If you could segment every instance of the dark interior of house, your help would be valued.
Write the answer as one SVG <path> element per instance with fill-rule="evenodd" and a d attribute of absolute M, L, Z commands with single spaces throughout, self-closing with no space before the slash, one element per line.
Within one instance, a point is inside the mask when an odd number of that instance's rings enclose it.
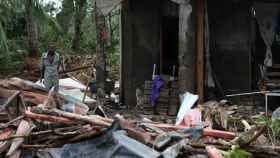
<path fill-rule="evenodd" d="M 175 17 L 171 17 L 163 16 L 162 19 L 162 28 L 161 32 L 162 36 L 162 47 L 161 64 L 162 74 L 171 75 L 173 75 L 173 66 L 177 66 L 175 67 L 178 68 L 178 39 L 179 19 Z M 175 76 L 178 76 L 178 71 L 175 71 Z"/>

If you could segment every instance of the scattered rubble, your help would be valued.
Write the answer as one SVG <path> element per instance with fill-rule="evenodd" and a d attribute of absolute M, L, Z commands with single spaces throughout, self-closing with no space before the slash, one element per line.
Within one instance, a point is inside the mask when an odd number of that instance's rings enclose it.
<path fill-rule="evenodd" d="M 89 115 L 89 110 L 87 105 L 77 99 L 72 100 L 59 93 L 52 91 L 47 92 L 44 88 L 32 82 L 16 78 L 0 81 L 0 102 L 1 106 L 0 125 L 0 157 L 27 158 L 60 158 L 64 157 L 73 158 L 79 157 L 84 158 L 98 157 L 97 158 L 123 157 L 156 158 L 161 157 L 165 158 L 186 157 L 192 158 L 197 157 L 223 158 L 234 157 L 238 158 L 257 157 L 279 157 L 280 147 L 277 141 L 272 143 L 270 140 L 271 135 L 269 131 L 268 125 L 263 123 L 259 123 L 253 118 L 264 117 L 264 113 L 260 113 L 252 107 L 252 108 L 231 104 L 227 101 L 223 100 L 219 102 L 215 101 L 210 101 L 191 109 L 194 102 L 192 101 L 181 110 L 180 114 L 182 124 L 180 122 L 175 125 L 175 117 L 172 123 L 164 123 L 160 121 L 153 121 L 143 115 L 141 119 L 133 119 L 118 115 L 103 117 L 95 114 Z M 64 108 L 70 101 L 75 109 Z M 279 135 L 272 135 L 278 140 Z M 197 119 L 198 114 L 203 118 Z M 197 126 L 197 122 L 201 123 Z"/>

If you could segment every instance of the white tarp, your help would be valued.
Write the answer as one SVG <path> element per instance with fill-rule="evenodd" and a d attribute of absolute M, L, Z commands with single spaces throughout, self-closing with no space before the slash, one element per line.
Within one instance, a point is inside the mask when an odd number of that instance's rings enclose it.
<path fill-rule="evenodd" d="M 59 79 L 59 87 L 72 88 L 80 89 L 81 90 L 85 90 L 86 88 L 87 87 L 78 81 L 74 79 L 70 78 L 65 78 L 63 79 Z"/>
<path fill-rule="evenodd" d="M 93 0 L 93 3 L 96 3 L 98 9 L 100 9 L 100 11 L 104 14 L 102 15 L 107 15 L 109 13 L 117 6 L 123 1 L 121 0 Z"/>
<path fill-rule="evenodd" d="M 83 100 L 84 94 L 85 93 L 80 90 L 86 90 L 86 86 L 76 80 L 75 80 L 71 78 L 67 78 L 63 79 L 59 79 L 59 93 L 64 95 L 66 96 L 70 96 L 77 100 L 82 102 Z M 86 97 L 84 102 L 87 103 L 94 103 L 97 101 L 87 96 Z"/>
<path fill-rule="evenodd" d="M 81 92 L 86 90 L 86 86 L 76 80 L 75 80 L 71 78 L 65 78 L 63 79 L 59 79 L 59 93 L 66 96 L 70 97 L 70 96 L 74 99 L 79 101 L 82 102 L 84 94 L 84 92 Z M 86 97 L 84 102 L 87 103 L 95 103 L 96 101 L 96 100 L 91 98 L 87 96 Z M 43 87 L 44 87 L 44 84 L 42 82 L 38 81 L 35 83 Z"/>
<path fill-rule="evenodd" d="M 183 120 L 186 113 L 188 112 L 198 99 L 199 98 L 198 95 L 195 95 L 188 92 L 187 91 L 184 95 L 183 93 L 182 99 L 183 97 L 183 100 L 178 113 L 177 116 L 176 121 L 176 125 L 179 125 Z"/>
<path fill-rule="evenodd" d="M 61 94 L 65 96 L 71 97 L 72 98 L 81 102 L 83 101 L 84 93 L 83 91 L 82 93 L 80 89 L 64 89 L 60 87 L 59 92 Z M 84 102 L 89 104 L 91 103 L 95 103 L 96 101 L 96 100 L 91 98 L 87 96 L 86 95 Z"/>

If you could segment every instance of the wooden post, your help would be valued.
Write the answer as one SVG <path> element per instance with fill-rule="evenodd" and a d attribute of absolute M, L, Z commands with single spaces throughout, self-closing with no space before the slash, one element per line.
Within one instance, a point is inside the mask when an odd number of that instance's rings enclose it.
<path fill-rule="evenodd" d="M 196 59 L 195 44 L 195 17 L 193 14 L 193 10 L 192 5 L 188 2 L 190 1 L 186 0 L 179 3 L 179 53 L 178 57 L 179 63 L 178 73 L 179 89 L 180 93 L 184 93 L 187 91 L 192 92 L 190 93 L 195 93 L 195 86 L 196 82 L 195 78 L 196 74 L 195 72 L 196 62 L 195 57 Z"/>
<path fill-rule="evenodd" d="M 204 0 L 197 0 L 197 92 L 199 96 L 199 103 L 202 103 L 204 98 Z"/>
<path fill-rule="evenodd" d="M 106 63 L 105 48 L 105 44 L 104 40 L 102 36 L 105 30 L 104 31 L 105 25 L 104 16 L 102 15 L 98 9 L 96 2 L 95 3 L 94 9 L 96 28 L 96 37 L 97 41 L 96 50 L 97 54 L 96 67 L 96 78 L 97 88 L 101 88 L 103 89 L 105 88 L 106 70 Z"/>
<path fill-rule="evenodd" d="M 122 1 L 121 18 L 121 32 L 120 30 L 121 36 L 121 86 L 121 101 L 125 103 L 127 105 L 134 105 L 136 99 L 135 90 L 133 90 L 133 79 L 130 78 L 133 74 L 133 68 L 134 66 L 133 61 L 134 63 L 133 56 L 133 41 L 133 17 L 131 5 L 132 2 L 128 0 L 124 1 Z"/>

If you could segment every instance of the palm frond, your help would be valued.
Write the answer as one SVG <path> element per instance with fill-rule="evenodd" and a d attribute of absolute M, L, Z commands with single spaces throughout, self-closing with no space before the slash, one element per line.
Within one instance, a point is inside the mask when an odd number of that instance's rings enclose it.
<path fill-rule="evenodd" d="M 42 6 L 42 2 L 39 0 L 33 0 L 33 14 L 35 19 L 37 23 L 39 23 L 41 27 L 49 26 L 53 28 L 56 32 L 60 34 L 61 33 L 63 32 L 61 27 L 57 21 L 52 17 L 45 12 Z"/>
<path fill-rule="evenodd" d="M 0 52 L 3 52 L 0 54 L 7 55 L 8 51 L 9 51 L 7 41 L 6 35 L 3 27 L 1 23 L 0 24 Z"/>
<path fill-rule="evenodd" d="M 42 23 L 48 23 L 48 16 L 45 12 L 42 6 L 42 5 L 41 1 L 37 0 L 33 0 L 32 3 L 33 1 L 32 6 L 32 10 L 33 14 L 37 21 L 38 21 Z"/>
<path fill-rule="evenodd" d="M 49 24 L 58 34 L 62 34 L 63 33 L 63 29 L 62 28 L 55 18 L 49 16 Z"/>

